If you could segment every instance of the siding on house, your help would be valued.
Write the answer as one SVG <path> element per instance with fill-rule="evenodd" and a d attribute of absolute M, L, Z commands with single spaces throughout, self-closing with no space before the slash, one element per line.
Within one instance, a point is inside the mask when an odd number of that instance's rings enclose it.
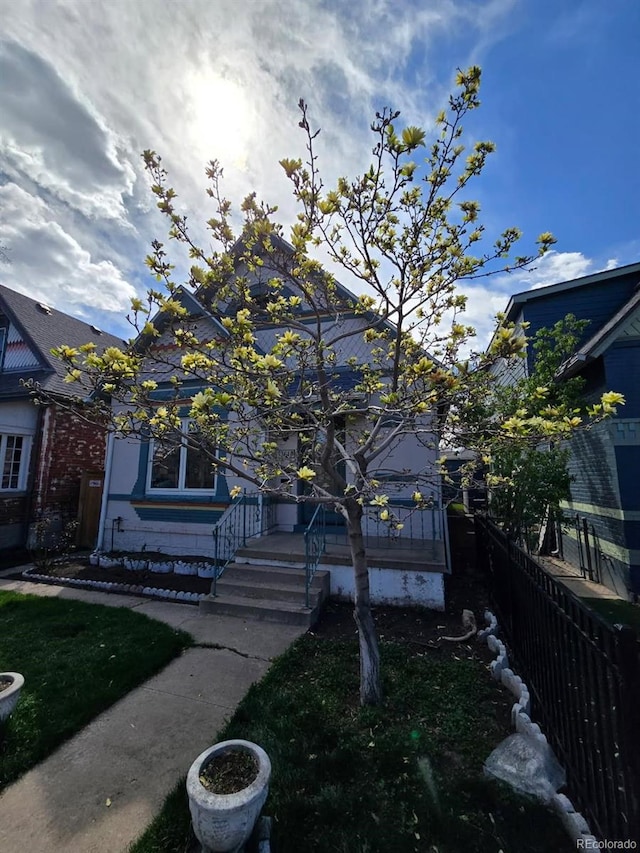
<path fill-rule="evenodd" d="M 25 542 L 30 506 L 29 488 L 33 480 L 33 474 L 37 451 L 37 440 L 38 410 L 28 401 L 0 402 L 0 434 L 25 436 L 29 443 L 26 451 L 29 455 L 26 488 L 20 491 L 0 491 L 0 549 L 20 548 Z"/>
<path fill-rule="evenodd" d="M 570 313 L 580 320 L 590 321 L 584 333 L 583 341 L 593 336 L 633 294 L 640 280 L 640 274 L 635 270 L 616 277 L 609 276 L 605 282 L 594 281 L 589 284 L 581 285 L 578 278 L 575 287 L 553 292 L 553 286 L 532 291 L 528 299 L 521 304 L 515 304 L 510 319 L 525 320 L 530 324 L 526 335 L 531 338 L 543 327 L 550 327 Z M 532 349 L 528 350 L 528 363 L 531 368 L 533 354 Z"/>
<path fill-rule="evenodd" d="M 595 535 L 601 555 L 602 582 L 624 597 L 640 595 L 640 410 L 640 325 L 633 299 L 640 282 L 640 264 L 615 270 L 517 295 L 512 298 L 508 312 L 509 320 L 530 323 L 527 335 L 532 338 L 540 328 L 552 326 L 569 313 L 590 321 L 579 344 L 586 354 L 586 361 L 578 362 L 577 371 L 585 380 L 584 396 L 588 404 L 597 401 L 605 390 L 623 393 L 627 402 L 612 419 L 575 434 L 570 442 L 571 501 L 563 508 L 568 521 L 563 538 L 564 558 L 577 565 L 583 560 L 574 523 L 586 520 L 591 536 Z M 601 328 L 606 336 L 599 350 L 589 350 L 589 341 Z M 612 319 L 620 311 L 623 315 L 628 301 L 630 314 L 619 327 Z M 534 353 L 530 346 L 527 352 L 527 364 L 531 369 Z M 611 329 L 602 329 L 611 321 Z"/>

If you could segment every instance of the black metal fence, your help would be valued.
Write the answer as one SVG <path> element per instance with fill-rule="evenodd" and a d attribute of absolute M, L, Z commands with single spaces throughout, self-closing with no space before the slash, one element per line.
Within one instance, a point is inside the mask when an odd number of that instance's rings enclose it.
<path fill-rule="evenodd" d="M 499 528 L 482 516 L 475 517 L 479 565 L 486 571 L 497 617 L 517 670 L 530 690 L 533 720 L 538 721 L 567 773 L 568 795 L 578 810 L 584 814 L 592 831 L 602 839 L 640 841 L 640 674 L 638 636 L 627 626 L 610 626 L 549 574 L 537 562 L 509 540 Z"/>

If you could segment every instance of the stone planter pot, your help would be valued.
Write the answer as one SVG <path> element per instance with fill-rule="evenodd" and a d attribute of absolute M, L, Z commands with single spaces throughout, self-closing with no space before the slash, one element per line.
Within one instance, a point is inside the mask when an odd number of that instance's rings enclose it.
<path fill-rule="evenodd" d="M 217 744 L 200 754 L 189 770 L 186 783 L 194 832 L 203 847 L 203 853 L 238 853 L 251 835 L 267 797 L 271 766 L 269 758 L 262 748 L 255 744 L 244 740 L 229 740 Z M 247 751 L 253 754 L 258 762 L 258 774 L 251 784 L 236 793 L 223 795 L 210 792 L 201 783 L 199 778 L 202 770 L 218 755 L 232 750 Z"/>
<path fill-rule="evenodd" d="M 8 679 L 12 682 L 10 686 L 0 692 L 0 723 L 5 721 L 14 710 L 18 700 L 20 692 L 24 684 L 24 678 L 21 674 L 14 672 L 0 672 L 0 680 Z"/>

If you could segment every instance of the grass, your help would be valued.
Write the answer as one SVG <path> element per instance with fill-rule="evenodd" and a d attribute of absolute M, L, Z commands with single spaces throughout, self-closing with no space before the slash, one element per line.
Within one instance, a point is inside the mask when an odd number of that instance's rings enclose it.
<path fill-rule="evenodd" d="M 636 632 L 640 634 L 640 607 L 630 602 L 620 599 L 585 598 L 584 602 L 595 611 L 611 625 L 618 624 L 625 624 L 635 629 Z"/>
<path fill-rule="evenodd" d="M 94 717 L 164 666 L 192 642 L 190 636 L 125 608 L 94 605 L 76 601 L 0 592 L 0 671 L 18 671 L 25 677 L 25 684 L 16 709 L 6 725 L 5 738 L 0 750 L 0 790 L 48 755 L 62 742 L 74 734 Z"/>
<path fill-rule="evenodd" d="M 270 793 L 264 812 L 274 817 L 274 847 L 280 853 L 383 853 L 419 851 L 437 853 L 544 853 L 574 849 L 554 815 L 536 802 L 520 797 L 482 777 L 482 762 L 508 733 L 495 711 L 499 690 L 480 661 L 446 658 L 431 651 L 411 656 L 406 646 L 384 642 L 382 650 L 386 700 L 382 708 L 362 709 L 358 707 L 358 662 L 356 645 L 350 641 L 320 640 L 306 635 L 273 665 L 264 679 L 252 687 L 229 723 L 215 740 L 239 736 L 261 744 L 270 756 L 273 768 Z M 170 794 L 160 815 L 131 849 L 131 853 L 185 853 L 189 848 L 189 815 L 183 780 Z"/>

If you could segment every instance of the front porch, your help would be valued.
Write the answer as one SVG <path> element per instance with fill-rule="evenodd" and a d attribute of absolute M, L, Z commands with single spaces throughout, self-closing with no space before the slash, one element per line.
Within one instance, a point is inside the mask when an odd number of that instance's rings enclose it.
<path fill-rule="evenodd" d="M 415 571 L 447 573 L 451 570 L 447 564 L 445 541 L 440 539 L 417 540 L 376 536 L 367 536 L 365 540 L 368 568 L 401 570 L 408 569 Z M 288 565 L 299 564 L 301 569 L 305 566 L 306 552 L 304 533 L 273 532 L 247 539 L 245 546 L 240 550 L 243 557 L 258 558 L 273 564 L 283 562 Z M 325 546 L 319 558 L 319 564 L 329 569 L 333 566 L 351 566 L 351 557 L 346 533 L 327 532 Z"/>
<path fill-rule="evenodd" d="M 355 579 L 345 526 L 330 522 L 331 517 L 322 505 L 316 507 L 304 530 L 283 529 L 279 503 L 244 494 L 230 506 L 213 530 L 215 571 L 211 594 L 199 604 L 207 612 L 253 614 L 265 619 L 298 619 L 313 624 L 327 595 L 344 600 L 354 600 Z M 415 517 L 407 508 L 402 507 L 407 517 L 398 530 L 391 530 L 376 519 L 367 518 L 364 533 L 371 604 L 378 605 L 419 606 L 437 610 L 444 610 L 444 577 L 450 570 L 446 515 L 441 509 L 433 507 Z"/>
<path fill-rule="evenodd" d="M 343 600 L 353 600 L 355 587 L 350 551 L 344 534 L 331 532 L 313 543 L 306 541 L 304 533 L 280 532 L 266 532 L 238 543 L 232 557 L 213 583 L 211 595 L 200 601 L 202 612 L 236 615 L 312 626 L 318 618 L 325 599 L 329 596 Z M 444 611 L 444 574 L 448 571 L 445 542 L 441 540 L 404 540 L 385 537 L 367 537 L 366 543 L 371 603 L 375 605 L 418 606 Z"/>

